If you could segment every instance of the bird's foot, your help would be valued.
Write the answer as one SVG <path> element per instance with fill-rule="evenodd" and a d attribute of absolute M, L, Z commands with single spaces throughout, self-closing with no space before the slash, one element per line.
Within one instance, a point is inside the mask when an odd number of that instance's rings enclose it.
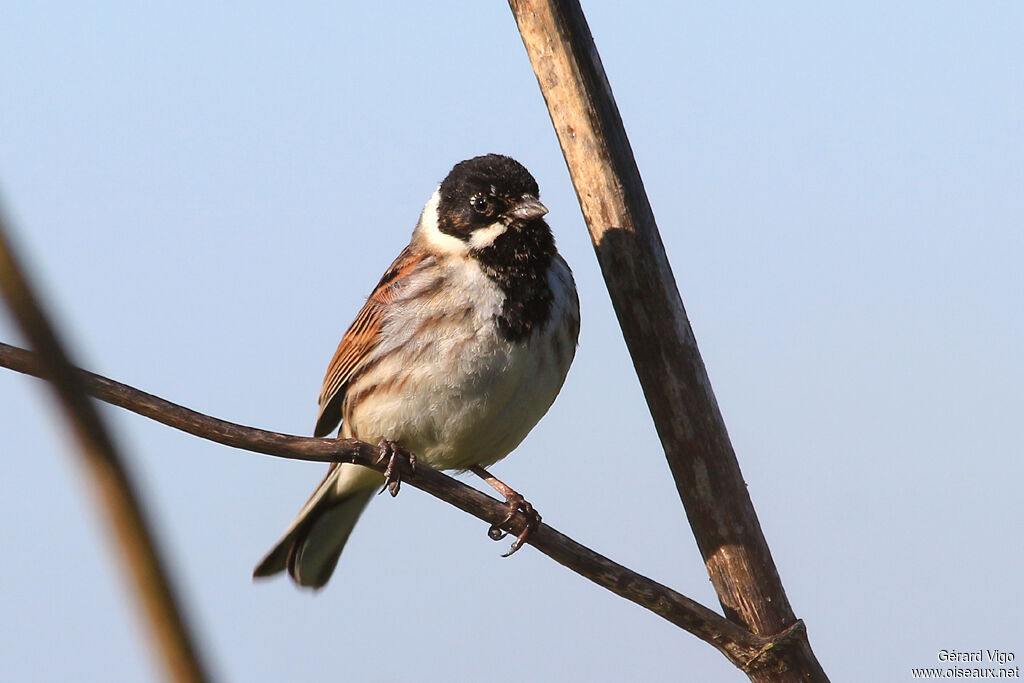
<path fill-rule="evenodd" d="M 506 532 L 500 528 L 511 521 L 517 512 L 523 513 L 527 519 L 526 525 L 508 550 L 502 557 L 509 557 L 520 549 L 530 535 L 541 523 L 541 516 L 527 500 L 520 494 L 513 491 L 506 495 L 506 504 L 508 512 L 505 518 L 500 522 L 490 527 L 488 534 L 492 540 L 500 540 L 506 536 Z"/>
<path fill-rule="evenodd" d="M 380 493 L 386 490 L 394 497 L 398 494 L 401 484 L 401 469 L 400 460 L 405 460 L 408 464 L 410 474 L 414 474 L 416 470 L 416 455 L 402 448 L 395 442 L 384 439 L 380 442 L 377 463 L 387 461 L 387 466 L 384 472 L 385 483 Z"/>

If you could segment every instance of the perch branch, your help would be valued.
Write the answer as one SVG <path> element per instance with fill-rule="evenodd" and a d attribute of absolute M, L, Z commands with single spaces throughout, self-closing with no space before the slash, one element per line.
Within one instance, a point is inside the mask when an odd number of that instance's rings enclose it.
<path fill-rule="evenodd" d="M 767 638 L 756 636 L 702 605 L 595 552 L 543 523 L 528 537 L 527 543 L 564 566 L 599 585 L 653 612 L 714 646 L 740 668 L 772 660 L 773 645 L 789 637 L 786 632 Z M 323 462 L 346 461 L 383 471 L 385 463 L 377 463 L 378 447 L 352 439 L 328 439 L 294 436 L 247 427 L 213 418 L 101 376 L 81 370 L 76 373 L 85 390 L 96 398 L 201 438 L 236 448 L 285 458 Z M 490 524 L 498 523 L 507 515 L 507 508 L 504 504 L 453 478 L 426 467 L 417 467 L 415 474 L 404 470 L 401 481 L 426 492 Z M 41 378 L 43 369 L 35 354 L 0 342 L 0 366 Z M 519 512 L 502 528 L 518 536 L 528 520 Z"/>

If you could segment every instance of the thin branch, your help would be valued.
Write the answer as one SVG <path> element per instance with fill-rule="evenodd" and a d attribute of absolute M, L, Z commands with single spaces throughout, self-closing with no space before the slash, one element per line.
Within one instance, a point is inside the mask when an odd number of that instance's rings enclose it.
<path fill-rule="evenodd" d="M 762 662 L 782 640 L 791 637 L 787 632 L 769 639 L 756 636 L 695 601 L 614 562 L 542 523 L 529 537 L 527 543 L 566 567 L 599 585 L 651 611 L 716 647 L 732 662 L 741 668 Z M 101 376 L 79 370 L 77 375 L 86 391 L 96 398 L 196 436 L 232 447 L 284 458 L 323 462 L 351 462 L 383 471 L 385 464 L 377 462 L 378 450 L 376 446 L 352 439 L 328 439 L 294 436 L 247 427 L 213 418 Z M 490 524 L 501 523 L 508 511 L 503 503 L 443 473 L 419 465 L 414 473 L 403 471 L 403 482 L 420 489 Z M 0 342 L 0 366 L 38 377 L 43 376 L 43 370 L 35 354 Z M 510 533 L 519 534 L 527 520 L 520 512 L 502 528 Z"/>
<path fill-rule="evenodd" d="M 66 419 L 71 426 L 85 469 L 91 477 L 92 489 L 105 514 L 108 525 L 112 528 L 124 567 L 134 583 L 134 591 L 142 607 L 154 645 L 160 654 L 167 674 L 174 681 L 195 683 L 210 680 L 192 637 L 154 537 L 129 477 L 122 464 L 123 458 L 83 388 L 80 374 L 76 372 L 13 251 L 0 214 L 0 288 L 14 317 L 37 353 L 37 374 L 49 380 Z"/>
<path fill-rule="evenodd" d="M 690 325 L 612 92 L 578 0 L 510 0 L 510 5 L 557 134 L 624 336 L 689 521 L 726 616 L 760 635 L 774 634 L 798 623 L 786 595 L 750 498 Z M 754 680 L 793 681 L 828 681 L 804 636 L 790 642 L 787 665 L 781 673 L 748 672 Z"/>

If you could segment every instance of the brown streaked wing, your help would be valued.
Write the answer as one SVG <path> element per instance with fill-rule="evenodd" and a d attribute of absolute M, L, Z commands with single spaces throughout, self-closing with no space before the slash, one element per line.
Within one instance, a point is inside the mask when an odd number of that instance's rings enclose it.
<path fill-rule="evenodd" d="M 342 421 L 341 409 L 347 383 L 367 356 L 379 343 L 382 317 L 387 306 L 395 297 L 407 279 L 425 259 L 426 255 L 407 246 L 388 269 L 343 337 L 328 367 L 319 395 L 319 412 L 314 435 L 320 437 L 329 433 Z"/>

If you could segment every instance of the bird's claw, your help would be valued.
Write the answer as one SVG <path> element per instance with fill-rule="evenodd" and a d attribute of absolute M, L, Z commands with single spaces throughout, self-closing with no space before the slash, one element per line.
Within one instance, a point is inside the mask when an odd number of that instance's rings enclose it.
<path fill-rule="evenodd" d="M 387 466 L 384 472 L 385 481 L 384 486 L 379 493 L 387 490 L 393 498 L 398 495 L 401 484 L 401 468 L 398 460 L 404 460 L 408 463 L 410 473 L 414 474 L 416 470 L 416 456 L 412 453 L 403 449 L 394 442 L 385 439 L 380 442 L 377 464 L 387 460 Z"/>
<path fill-rule="evenodd" d="M 508 534 L 501 527 L 511 521 L 517 512 L 523 513 L 527 517 L 527 522 L 523 530 L 517 537 L 508 550 L 502 557 L 509 557 L 520 549 L 529 536 L 541 523 L 541 516 L 529 502 L 525 500 L 521 494 L 514 493 L 506 497 L 506 505 L 508 509 L 506 517 L 498 523 L 491 526 L 488 531 L 488 536 L 495 541 L 503 539 Z"/>

